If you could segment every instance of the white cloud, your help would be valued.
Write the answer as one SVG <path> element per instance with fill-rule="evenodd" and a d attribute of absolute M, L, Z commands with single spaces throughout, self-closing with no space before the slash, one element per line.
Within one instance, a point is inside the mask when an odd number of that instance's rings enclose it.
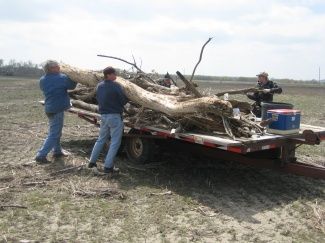
<path fill-rule="evenodd" d="M 38 63 L 48 58 L 53 58 L 86 68 L 102 68 L 109 63 L 123 67 L 123 63 L 95 57 L 100 53 L 118 56 L 129 59 L 134 55 L 143 60 L 143 68 L 147 70 L 155 69 L 161 72 L 183 70 L 190 73 L 196 61 L 202 44 L 209 36 L 215 36 L 214 40 L 207 46 L 204 58 L 197 72 L 203 74 L 252 76 L 262 70 L 266 70 L 276 77 L 282 77 L 310 79 L 315 77 L 318 65 L 325 66 L 325 61 L 322 55 L 325 51 L 325 35 L 322 30 L 325 25 L 325 13 L 314 13 L 310 7 L 322 1 L 285 1 L 259 1 L 249 0 L 221 1 L 205 0 L 201 1 L 189 0 L 173 1 L 169 0 L 159 1 L 147 1 L 143 0 L 130 3 L 129 1 L 102 1 L 96 3 L 71 1 L 64 5 L 63 1 L 58 1 L 62 6 L 48 13 L 45 18 L 37 19 L 25 16 L 23 21 L 16 17 L 0 19 L 0 58 L 23 60 L 30 59 Z"/>

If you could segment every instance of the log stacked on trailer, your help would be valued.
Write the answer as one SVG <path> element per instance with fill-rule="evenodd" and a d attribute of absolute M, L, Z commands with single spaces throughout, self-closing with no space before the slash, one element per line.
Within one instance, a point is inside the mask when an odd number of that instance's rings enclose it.
<path fill-rule="evenodd" d="M 184 88 L 173 87 L 169 88 L 160 85 L 153 79 L 154 75 L 137 70 L 137 72 L 132 72 L 119 71 L 116 81 L 120 84 L 124 91 L 130 102 L 126 105 L 124 115 L 126 124 L 133 126 L 153 126 L 160 127 L 164 129 L 177 129 L 177 131 L 196 131 L 208 133 L 224 134 L 232 138 L 239 137 L 249 137 L 255 134 L 263 132 L 263 128 L 258 124 L 250 120 L 249 107 L 248 103 L 235 100 L 225 100 L 221 99 L 216 96 L 206 96 L 200 93 L 196 88 L 193 82 L 186 79 L 181 73 L 177 72 L 179 77 L 185 84 Z M 77 88 L 69 92 L 73 106 L 96 113 L 98 113 L 98 108 L 96 98 L 96 86 L 103 78 L 102 72 L 85 70 L 61 63 L 61 72 L 66 74 L 74 81 L 78 83 Z M 233 108 L 239 107 L 242 112 L 240 119 L 233 117 Z"/>

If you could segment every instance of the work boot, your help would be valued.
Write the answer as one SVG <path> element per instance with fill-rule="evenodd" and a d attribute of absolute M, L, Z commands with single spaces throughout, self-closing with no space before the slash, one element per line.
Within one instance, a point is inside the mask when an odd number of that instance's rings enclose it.
<path fill-rule="evenodd" d="M 92 168 L 97 167 L 97 164 L 95 163 L 89 162 L 88 164 L 88 168 Z"/>
<path fill-rule="evenodd" d="M 71 153 L 67 151 L 62 149 L 60 153 L 56 154 L 53 154 L 53 156 L 54 158 L 67 157 L 70 155 L 71 155 Z"/>
<path fill-rule="evenodd" d="M 118 174 L 120 172 L 119 168 L 115 167 L 109 168 L 104 167 L 104 173 L 107 174 Z"/>
<path fill-rule="evenodd" d="M 46 164 L 51 163 L 49 160 L 48 161 L 46 157 L 36 157 L 35 159 L 36 163 L 41 164 Z"/>

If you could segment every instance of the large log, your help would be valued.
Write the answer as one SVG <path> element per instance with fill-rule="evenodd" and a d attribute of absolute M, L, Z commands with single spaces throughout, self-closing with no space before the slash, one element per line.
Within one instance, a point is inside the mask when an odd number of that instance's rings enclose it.
<path fill-rule="evenodd" d="M 78 100 L 71 99 L 71 104 L 75 107 L 83 109 L 89 111 L 93 112 L 98 113 L 98 105 L 90 104 L 87 103 L 82 101 Z"/>
<path fill-rule="evenodd" d="M 261 89 L 255 88 L 245 88 L 247 89 L 232 90 L 220 92 L 214 95 L 219 96 L 221 96 L 227 93 L 230 94 L 244 94 L 252 92 L 261 92 Z"/>
<path fill-rule="evenodd" d="M 232 107 L 230 102 L 222 100 L 214 96 L 212 97 L 203 97 L 179 102 L 177 97 L 173 96 L 156 93 L 152 93 L 121 77 L 117 77 L 116 81 L 122 86 L 127 97 L 132 101 L 140 106 L 164 113 L 172 117 L 180 117 L 186 114 L 204 113 L 203 114 L 209 113 L 219 115 L 224 115 L 228 116 L 232 114 Z M 95 86 L 102 77 L 100 73 L 92 71 L 78 69 L 65 64 L 61 64 L 61 72 L 69 76 L 74 81 L 89 86 Z"/>
<path fill-rule="evenodd" d="M 73 67 L 64 63 L 60 63 L 61 71 L 62 73 L 66 73 L 72 80 L 77 80 L 75 81 L 79 83 L 90 87 L 93 87 L 97 85 L 99 81 L 103 79 L 103 75 L 102 72 L 87 70 L 80 69 L 75 67 Z M 139 77 L 135 77 L 134 79 L 130 80 L 131 81 L 137 85 L 145 89 L 151 88 L 157 92 L 159 92 L 165 94 L 175 95 L 179 93 L 174 91 L 173 91 L 169 88 L 152 83 L 143 78 L 141 78 L 141 74 L 139 74 Z"/>

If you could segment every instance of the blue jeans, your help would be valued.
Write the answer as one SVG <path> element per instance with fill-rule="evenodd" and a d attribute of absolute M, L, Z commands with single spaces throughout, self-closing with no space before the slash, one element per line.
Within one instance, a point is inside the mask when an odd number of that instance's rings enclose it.
<path fill-rule="evenodd" d="M 53 113 L 47 113 L 47 114 L 49 121 L 49 128 L 48 135 L 41 148 L 38 152 L 36 157 L 39 158 L 45 158 L 49 152 L 53 149 L 53 154 L 58 154 L 62 153 L 62 151 L 60 143 L 60 138 L 61 138 L 64 119 L 64 112 L 62 111 L 63 112 Z"/>
<path fill-rule="evenodd" d="M 114 165 L 114 159 L 117 153 L 121 143 L 123 132 L 123 122 L 120 114 L 101 114 L 101 123 L 100 127 L 99 136 L 93 148 L 90 158 L 90 162 L 95 164 L 103 147 L 108 139 L 111 138 L 110 147 L 105 159 L 104 168 L 112 168 Z"/>

